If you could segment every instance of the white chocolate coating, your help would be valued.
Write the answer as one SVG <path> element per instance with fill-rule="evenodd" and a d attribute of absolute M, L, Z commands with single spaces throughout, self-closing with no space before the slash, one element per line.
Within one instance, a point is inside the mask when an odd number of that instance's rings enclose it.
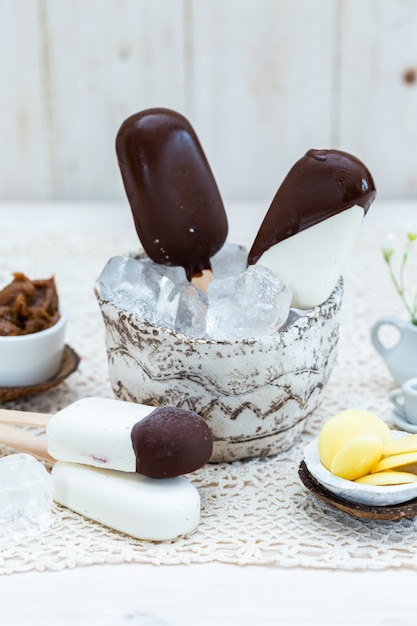
<path fill-rule="evenodd" d="M 277 275 L 293 292 L 292 306 L 301 309 L 310 309 L 322 303 L 329 297 L 341 275 L 348 256 L 356 242 L 364 216 L 364 209 L 356 205 L 341 212 L 282 241 L 265 251 L 257 263 L 274 271 Z"/>
<path fill-rule="evenodd" d="M 139 539 L 156 541 L 169 540 L 191 532 L 198 526 L 200 519 L 200 497 L 196 488 L 186 478 L 152 479 L 133 473 L 119 472 L 59 461 L 53 466 L 52 474 L 54 485 L 54 501 L 86 517 L 118 531 Z"/>
<path fill-rule="evenodd" d="M 47 425 L 47 443 L 49 455 L 60 461 L 67 461 L 129 472 L 136 472 L 136 460 L 131 439 L 131 430 L 135 424 L 155 410 L 155 407 L 112 399 L 90 397 L 75 402 L 52 416 Z"/>

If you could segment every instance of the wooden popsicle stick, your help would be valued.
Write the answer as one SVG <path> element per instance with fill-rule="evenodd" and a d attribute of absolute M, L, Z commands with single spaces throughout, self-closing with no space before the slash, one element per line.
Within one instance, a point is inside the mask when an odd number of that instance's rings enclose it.
<path fill-rule="evenodd" d="M 47 453 L 47 448 L 46 441 L 34 435 L 31 435 L 20 429 L 2 424 L 0 424 L 0 443 L 1 443 L 13 449 L 30 454 L 41 460 L 49 461 L 53 463 L 56 461 Z"/>
<path fill-rule="evenodd" d="M 206 269 L 202 271 L 201 275 L 197 276 L 192 276 L 191 283 L 202 291 L 207 292 L 208 287 L 209 283 L 213 280 L 214 276 L 211 270 Z"/>
<path fill-rule="evenodd" d="M 38 413 L 14 410 L 0 409 L 0 424 L 21 425 L 36 428 L 45 428 L 51 416 L 50 414 Z"/>

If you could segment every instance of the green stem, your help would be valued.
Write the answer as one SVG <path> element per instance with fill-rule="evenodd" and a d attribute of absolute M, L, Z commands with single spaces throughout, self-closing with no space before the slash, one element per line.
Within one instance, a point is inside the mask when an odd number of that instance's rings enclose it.
<path fill-rule="evenodd" d="M 417 234 L 411 233 L 407 233 L 407 241 L 401 261 L 398 273 L 398 279 L 395 274 L 391 262 L 393 254 L 393 249 L 383 251 L 384 259 L 388 267 L 390 277 L 397 292 L 413 324 L 417 326 L 417 292 L 410 304 L 406 296 L 405 275 L 406 271 L 406 267 L 411 246 L 416 239 L 417 241 Z"/>
<path fill-rule="evenodd" d="M 405 253 L 402 262 L 400 272 L 400 280 L 398 281 L 393 271 L 390 259 L 387 263 L 389 271 L 390 276 L 395 288 L 413 323 L 417 324 L 416 315 L 416 308 L 411 308 L 404 294 L 404 269 L 407 258 L 407 253 Z"/>
<path fill-rule="evenodd" d="M 404 282 L 404 278 L 405 268 L 408 256 L 408 250 L 406 250 L 403 255 L 401 265 L 400 264 L 399 282 L 401 290 L 401 294 L 404 294 L 405 290 Z"/>

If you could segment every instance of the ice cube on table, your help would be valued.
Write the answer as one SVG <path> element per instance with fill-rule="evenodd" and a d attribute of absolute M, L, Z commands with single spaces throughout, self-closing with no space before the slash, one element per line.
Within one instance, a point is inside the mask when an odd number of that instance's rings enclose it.
<path fill-rule="evenodd" d="M 246 271 L 238 276 L 213 281 L 209 286 L 208 292 L 207 333 L 208 337 L 220 341 L 249 337 L 255 338 L 274 333 L 285 323 L 289 313 L 292 295 L 291 290 L 286 287 L 273 272 L 261 266 L 250 266 Z"/>
<path fill-rule="evenodd" d="M 0 537 L 41 531 L 47 529 L 51 523 L 51 510 L 54 490 L 52 478 L 46 468 L 32 456 L 24 453 L 8 455 L 0 459 Z"/>

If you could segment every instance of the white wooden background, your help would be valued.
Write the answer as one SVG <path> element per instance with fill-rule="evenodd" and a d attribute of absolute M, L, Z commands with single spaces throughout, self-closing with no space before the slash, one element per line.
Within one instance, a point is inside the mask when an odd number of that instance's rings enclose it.
<path fill-rule="evenodd" d="M 287 170 L 308 148 L 338 147 L 352 152 L 364 160 L 374 174 L 380 197 L 417 196 L 417 0 L 0 0 L 0 200 L 91 199 L 116 199 L 124 197 L 114 151 L 114 139 L 119 126 L 126 116 L 149 106 L 168 106 L 184 113 L 196 129 L 225 199 L 271 199 Z"/>

